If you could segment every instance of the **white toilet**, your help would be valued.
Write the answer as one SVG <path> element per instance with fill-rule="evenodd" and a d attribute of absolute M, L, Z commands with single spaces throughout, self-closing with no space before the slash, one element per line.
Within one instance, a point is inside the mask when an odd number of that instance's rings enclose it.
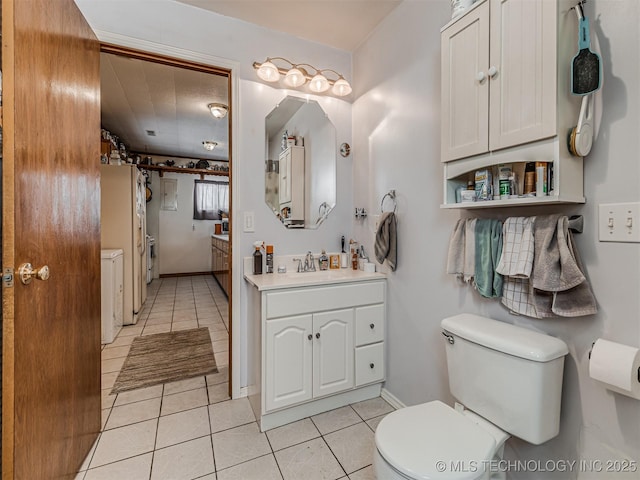
<path fill-rule="evenodd" d="M 568 352 L 567 344 L 556 338 L 502 322 L 470 314 L 462 314 L 442 320 L 451 394 L 461 403 L 452 408 L 439 401 L 434 401 L 397 410 L 384 418 L 377 427 L 375 437 L 374 467 L 378 480 L 426 480 L 431 479 L 466 480 L 504 478 L 504 470 L 498 462 L 502 457 L 505 442 L 511 434 L 537 446 L 558 435 L 559 427 L 564 357 Z"/>

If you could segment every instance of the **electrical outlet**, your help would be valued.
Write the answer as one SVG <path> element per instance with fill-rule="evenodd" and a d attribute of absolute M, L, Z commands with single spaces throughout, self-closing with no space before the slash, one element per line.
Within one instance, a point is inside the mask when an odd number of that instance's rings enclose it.
<path fill-rule="evenodd" d="M 599 204 L 599 240 L 603 242 L 623 242 L 640 243 L 640 202 L 633 203 Z"/>
<path fill-rule="evenodd" d="M 255 225 L 254 227 L 255 219 L 254 212 L 252 211 L 245 211 L 244 214 L 243 231 L 246 232 L 254 232 L 255 230 Z"/>

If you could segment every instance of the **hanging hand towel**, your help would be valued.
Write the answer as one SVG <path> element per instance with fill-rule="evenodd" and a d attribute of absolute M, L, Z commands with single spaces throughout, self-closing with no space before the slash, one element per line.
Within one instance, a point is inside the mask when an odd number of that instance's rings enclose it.
<path fill-rule="evenodd" d="M 582 271 L 579 259 L 575 250 L 571 234 L 568 229 L 568 217 L 559 215 L 537 217 L 534 228 L 535 256 L 531 282 L 534 289 L 534 302 L 538 318 L 544 318 L 556 316 L 580 316 L 596 313 L 597 309 L 595 300 L 590 287 Z"/>
<path fill-rule="evenodd" d="M 502 296 L 503 284 L 503 279 L 501 275 L 495 271 L 502 251 L 502 224 L 499 220 L 491 219 L 479 219 L 476 224 L 475 235 L 475 284 L 478 291 L 483 297 L 489 298 Z"/>
<path fill-rule="evenodd" d="M 397 227 L 395 214 L 392 212 L 385 212 L 380 216 L 379 225 L 376 233 L 375 246 L 375 255 L 378 262 L 382 264 L 386 258 L 392 271 L 395 271 L 397 258 L 397 242 L 396 233 Z"/>
<path fill-rule="evenodd" d="M 460 218 L 457 222 L 450 238 L 448 255 L 447 260 L 447 273 L 456 275 L 458 278 L 462 278 L 464 270 L 465 250 L 465 228 L 466 220 Z"/>
<path fill-rule="evenodd" d="M 500 260 L 496 271 L 505 276 L 521 278 L 529 278 L 532 270 L 534 257 L 534 248 L 533 225 L 536 217 L 512 217 L 506 219 L 503 228 L 503 248 Z"/>
<path fill-rule="evenodd" d="M 467 219 L 465 225 L 465 248 L 463 276 L 463 280 L 468 283 L 470 283 L 474 280 L 475 274 L 475 268 L 476 234 L 475 232 L 477 219 Z"/>
<path fill-rule="evenodd" d="M 537 317 L 533 301 L 529 278 L 533 267 L 534 253 L 533 225 L 536 217 L 512 217 L 506 219 L 503 228 L 503 249 L 499 264 L 496 271 L 504 276 L 502 303 L 515 314 Z"/>

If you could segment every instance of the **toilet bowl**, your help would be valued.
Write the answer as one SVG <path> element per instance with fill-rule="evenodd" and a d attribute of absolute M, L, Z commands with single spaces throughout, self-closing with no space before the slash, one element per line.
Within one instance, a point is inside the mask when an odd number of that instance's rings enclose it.
<path fill-rule="evenodd" d="M 386 416 L 378 425 L 375 435 L 374 468 L 378 480 L 431 480 L 435 479 L 458 480 L 495 480 L 505 478 L 505 473 L 496 468 L 502 458 L 505 441 L 512 435 L 535 445 L 548 441 L 559 433 L 560 411 L 564 358 L 569 348 L 559 339 L 521 327 L 471 314 L 462 314 L 442 320 L 450 391 L 459 403 L 453 408 L 437 400 L 397 410 Z"/>
<path fill-rule="evenodd" d="M 460 411 L 462 407 L 458 404 L 456 410 L 439 401 L 433 401 L 427 403 L 401 409 L 386 416 L 377 427 L 375 438 L 374 467 L 378 480 L 429 480 L 433 479 L 464 480 L 489 479 L 491 461 L 501 459 L 504 442 L 509 438 L 508 434 L 468 410 Z"/>

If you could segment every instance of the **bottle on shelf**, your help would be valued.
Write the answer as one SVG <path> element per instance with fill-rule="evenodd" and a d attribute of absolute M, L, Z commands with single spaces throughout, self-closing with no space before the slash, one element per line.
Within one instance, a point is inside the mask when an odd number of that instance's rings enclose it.
<path fill-rule="evenodd" d="M 329 267 L 329 259 L 327 255 L 325 250 L 323 249 L 319 258 L 319 266 L 320 270 L 327 270 Z"/>

